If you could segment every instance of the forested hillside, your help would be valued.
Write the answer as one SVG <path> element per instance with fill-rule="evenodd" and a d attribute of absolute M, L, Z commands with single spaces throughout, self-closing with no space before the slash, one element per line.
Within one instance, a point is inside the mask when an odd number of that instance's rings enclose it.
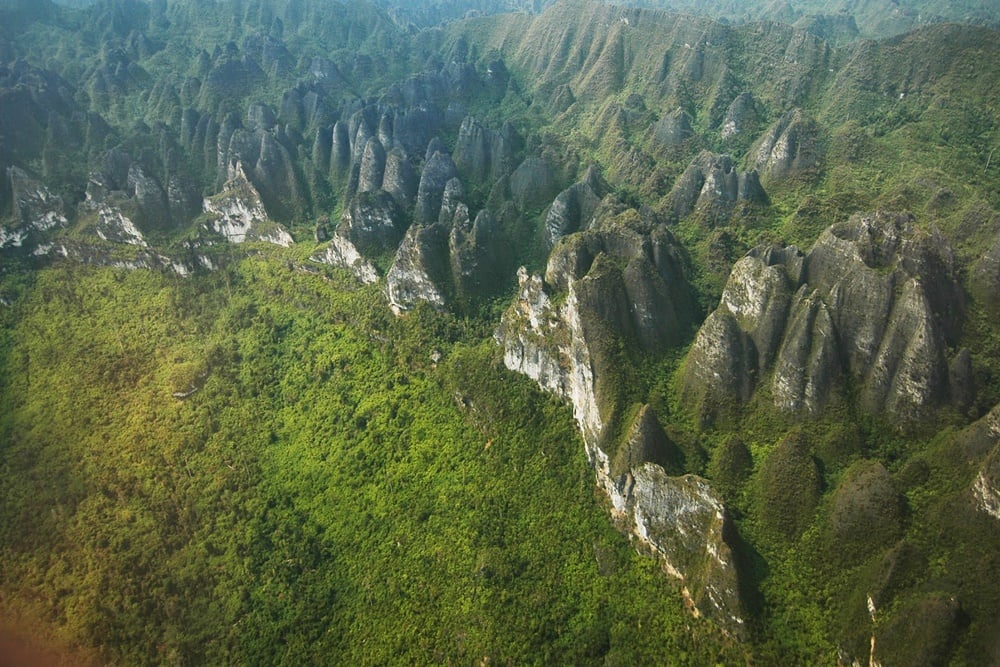
<path fill-rule="evenodd" d="M 987 3 L 704 3 L 376 3 L 323 0 L 110 0 L 76 3 L 0 1 L 0 570 L 0 661 L 14 649 L 68 664 L 992 664 L 1000 660 L 1000 334 L 1000 111 L 998 11 Z"/>

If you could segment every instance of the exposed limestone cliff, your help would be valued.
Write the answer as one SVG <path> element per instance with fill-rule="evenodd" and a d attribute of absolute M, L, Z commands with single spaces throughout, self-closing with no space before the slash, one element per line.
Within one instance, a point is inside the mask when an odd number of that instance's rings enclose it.
<path fill-rule="evenodd" d="M 509 184 L 510 193 L 516 207 L 521 211 L 528 211 L 540 208 L 553 199 L 558 193 L 555 177 L 551 169 L 545 161 L 537 157 L 529 157 L 516 168 L 510 177 Z"/>
<path fill-rule="evenodd" d="M 720 136 L 725 139 L 739 136 L 752 129 L 758 121 L 758 114 L 753 96 L 748 92 L 743 92 L 730 103 L 720 128 Z"/>
<path fill-rule="evenodd" d="M 237 162 L 233 167 L 229 179 L 220 193 L 204 200 L 203 205 L 207 220 L 206 228 L 224 237 L 233 243 L 256 240 L 263 241 L 289 247 L 294 241 L 285 229 L 270 219 L 258 192 L 248 179 L 243 169 L 242 163 Z"/>
<path fill-rule="evenodd" d="M 438 310 L 444 310 L 446 303 L 446 286 L 448 282 L 448 228 L 440 223 L 427 226 L 412 225 L 405 235 L 386 277 L 386 293 L 391 310 L 397 315 L 413 308 L 421 300 Z"/>
<path fill-rule="evenodd" d="M 571 404 L 600 487 L 610 499 L 616 521 L 645 548 L 658 556 L 666 571 L 681 581 L 694 613 L 710 615 L 731 632 L 740 633 L 743 622 L 733 555 L 723 536 L 726 512 L 705 481 L 693 476 L 670 477 L 663 467 L 672 467 L 678 455 L 648 405 L 641 407 L 619 444 L 608 432 L 608 425 L 615 417 L 615 361 L 608 341 L 632 337 L 651 349 L 680 338 L 694 311 L 673 240 L 664 228 L 641 220 L 634 210 L 618 211 L 610 203 L 603 207 L 591 229 L 562 239 L 550 257 L 545 280 L 520 268 L 518 298 L 504 314 L 494 339 L 504 348 L 504 365 L 535 380 L 540 387 L 567 400 Z"/>
<path fill-rule="evenodd" d="M 403 214 L 393 197 L 387 192 L 380 190 L 375 192 L 367 191 L 359 192 L 344 209 L 338 228 L 338 233 L 348 240 L 363 254 L 379 253 L 395 249 L 405 233 L 405 224 Z"/>
<path fill-rule="evenodd" d="M 695 135 L 690 115 L 681 108 L 677 109 L 663 116 L 652 128 L 653 137 L 656 142 L 666 147 L 675 147 L 683 144 Z"/>
<path fill-rule="evenodd" d="M 972 488 L 977 508 L 996 519 L 1000 520 L 1000 406 L 997 406 L 987 415 L 967 429 L 974 432 L 970 436 L 981 441 L 991 449 L 973 483 Z"/>
<path fill-rule="evenodd" d="M 755 387 L 770 375 L 774 404 L 784 413 L 817 415 L 828 402 L 843 399 L 843 378 L 850 377 L 857 388 L 857 399 L 861 409 L 903 425 L 928 417 L 933 410 L 955 399 L 965 403 L 968 387 L 953 387 L 946 351 L 955 343 L 964 308 L 949 244 L 936 232 L 923 232 L 907 217 L 881 213 L 854 217 L 827 230 L 805 257 L 795 247 L 757 249 L 735 264 L 719 305 L 700 330 L 685 365 L 684 397 L 707 421 L 748 400 Z"/>
<path fill-rule="evenodd" d="M 545 226 L 547 239 L 551 247 L 560 237 L 586 227 L 601 200 L 610 190 L 610 186 L 603 180 L 595 167 L 589 167 L 582 180 L 560 193 L 552 203 L 546 216 Z"/>
<path fill-rule="evenodd" d="M 319 250 L 310 257 L 311 261 L 327 264 L 348 270 L 362 283 L 367 284 L 376 282 L 379 278 L 376 270 L 372 264 L 366 259 L 361 254 L 350 240 L 339 234 L 334 234 L 327 246 Z"/>
<path fill-rule="evenodd" d="M 818 126 L 799 109 L 795 109 L 786 113 L 767 130 L 751 149 L 749 156 L 749 161 L 765 180 L 786 178 L 796 176 L 806 176 L 818 167 L 821 158 Z"/>
<path fill-rule="evenodd" d="M 6 171 L 12 202 L 10 223 L 0 226 L 0 248 L 9 247 L 20 247 L 30 240 L 49 230 L 67 225 L 67 220 L 62 199 L 50 191 L 40 182 L 32 178 L 19 167 L 9 167 Z"/>
<path fill-rule="evenodd" d="M 766 204 L 769 199 L 761 186 L 756 170 L 739 172 L 728 155 L 721 155 L 703 151 L 688 167 L 676 182 L 669 195 L 669 207 L 677 219 L 696 213 L 707 225 L 725 224 L 740 205 L 757 204 Z"/>
<path fill-rule="evenodd" d="M 427 160 L 422 171 L 417 194 L 415 216 L 415 223 L 432 223 L 438 219 L 446 184 L 452 179 L 458 177 L 458 171 L 450 155 L 436 150 Z"/>
<path fill-rule="evenodd" d="M 454 152 L 454 160 L 460 172 L 475 182 L 491 183 L 512 171 L 514 155 L 523 142 L 509 123 L 505 124 L 498 132 L 484 126 L 475 118 L 470 116 L 464 119 L 460 128 Z"/>

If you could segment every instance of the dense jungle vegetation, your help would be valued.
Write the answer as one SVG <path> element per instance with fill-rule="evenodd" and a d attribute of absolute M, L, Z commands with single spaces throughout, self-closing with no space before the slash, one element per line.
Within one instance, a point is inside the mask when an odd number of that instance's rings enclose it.
<path fill-rule="evenodd" d="M 17 287 L 17 305 L 3 309 L 3 602 L 5 622 L 31 629 L 72 656 L 122 664 L 407 664 L 433 662 L 587 663 L 605 659 L 620 665 L 654 661 L 666 651 L 685 664 L 740 661 L 744 651 L 716 637 L 710 624 L 691 618 L 653 560 L 637 555 L 602 512 L 568 409 L 502 368 L 480 324 L 423 311 L 395 320 L 374 288 L 359 289 L 347 275 L 303 273 L 287 267 L 287 258 L 263 250 L 217 273 L 186 280 L 147 272 L 63 265 L 39 271 Z"/>

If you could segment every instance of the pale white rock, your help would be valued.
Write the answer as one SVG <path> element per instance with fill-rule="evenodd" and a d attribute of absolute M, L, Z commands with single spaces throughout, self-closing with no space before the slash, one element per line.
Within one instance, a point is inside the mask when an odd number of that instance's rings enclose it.
<path fill-rule="evenodd" d="M 331 240 L 327 246 L 313 255 L 310 259 L 315 262 L 327 264 L 348 270 L 361 282 L 365 284 L 375 283 L 378 279 L 378 273 L 372 264 L 360 254 L 356 247 L 349 240 L 338 234 L 334 234 Z"/>
<path fill-rule="evenodd" d="M 665 570 L 685 583 L 686 596 L 698 614 L 706 613 L 723 621 L 727 628 L 738 631 L 745 623 L 739 603 L 738 582 L 731 549 L 724 540 L 725 508 L 712 491 L 707 481 L 694 475 L 675 477 L 668 475 L 658 464 L 644 463 L 632 469 L 623 481 L 622 490 L 625 500 L 625 511 L 632 534 L 644 546 L 658 555 Z M 688 586 L 698 585 L 702 589 L 692 596 Z"/>
<path fill-rule="evenodd" d="M 973 488 L 977 503 L 979 509 L 996 519 L 1000 520 L 1000 488 L 997 487 L 995 479 L 990 479 L 987 470 L 984 469 L 976 478 Z"/>
<path fill-rule="evenodd" d="M 995 443 L 991 452 L 987 457 L 973 483 L 973 493 L 978 509 L 986 513 L 996 519 L 1000 520 L 1000 405 L 980 421 L 980 425 L 989 441 Z"/>
<path fill-rule="evenodd" d="M 294 241 L 287 231 L 269 218 L 259 193 L 247 177 L 241 163 L 237 162 L 221 193 L 203 201 L 203 208 L 208 220 L 207 227 L 233 243 L 241 243 L 254 240 L 267 242 L 286 247 L 292 245 Z"/>
<path fill-rule="evenodd" d="M 0 247 L 22 247 L 33 233 L 47 231 L 56 227 L 68 225 L 68 220 L 63 213 L 64 207 L 62 199 L 53 193 L 18 167 L 8 167 L 7 174 L 11 193 L 13 197 L 13 224 L 0 227 Z"/>
<path fill-rule="evenodd" d="M 0 227 L 0 248 L 5 247 L 21 247 L 27 235 L 27 231 L 23 229 L 10 229 L 6 227 Z"/>
<path fill-rule="evenodd" d="M 115 243 L 122 243 L 144 247 L 149 247 L 141 232 L 130 218 L 129 218 L 117 207 L 103 202 L 96 205 L 96 209 L 98 217 L 96 228 L 97 235 L 103 240 Z"/>
<path fill-rule="evenodd" d="M 681 581 L 694 613 L 708 615 L 720 620 L 729 631 L 740 632 L 743 625 L 732 553 L 723 540 L 724 508 L 704 480 L 691 476 L 672 478 L 658 464 L 642 463 L 622 475 L 612 475 L 609 454 L 599 445 L 605 425 L 596 397 L 594 372 L 589 347 L 585 338 L 575 281 L 570 280 L 565 301 L 560 306 L 553 303 L 540 276 L 529 274 L 523 266 L 518 271 L 519 288 L 517 298 L 504 314 L 494 337 L 503 348 L 505 367 L 534 379 L 541 388 L 570 402 L 599 488 L 608 495 L 615 520 L 642 545 L 657 556 L 666 572 Z"/>
<path fill-rule="evenodd" d="M 392 264 L 386 276 L 386 295 L 391 309 L 397 316 L 413 308 L 421 301 L 428 303 L 434 309 L 443 311 L 446 305 L 446 299 L 441 287 L 429 271 L 436 263 L 440 263 L 442 257 L 447 257 L 448 249 L 448 239 L 447 228 L 440 225 L 422 226 L 414 225 L 409 228 L 399 246 Z"/>

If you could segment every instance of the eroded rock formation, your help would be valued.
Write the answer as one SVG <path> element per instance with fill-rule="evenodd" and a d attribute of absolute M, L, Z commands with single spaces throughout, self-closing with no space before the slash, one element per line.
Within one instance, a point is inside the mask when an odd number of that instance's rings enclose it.
<path fill-rule="evenodd" d="M 947 350 L 955 344 L 964 309 L 950 245 L 935 231 L 921 230 L 910 216 L 878 213 L 857 216 L 828 228 L 805 256 L 797 248 L 758 248 L 735 264 L 719 305 L 702 326 L 687 358 L 684 379 L 684 398 L 708 421 L 747 401 L 761 382 L 770 381 L 774 404 L 782 413 L 816 415 L 830 402 L 844 399 L 844 379 L 852 379 L 860 408 L 902 426 L 919 421 L 964 393 L 966 387 L 952 387 Z"/>
<path fill-rule="evenodd" d="M 611 500 L 614 515 L 621 528 L 658 557 L 666 570 L 680 581 L 694 612 L 711 616 L 731 632 L 741 633 L 743 622 L 733 554 L 723 535 L 727 520 L 722 504 L 705 481 L 695 476 L 673 477 L 664 468 L 673 468 L 678 455 L 649 406 L 641 406 L 619 443 L 607 430 L 620 406 L 614 340 L 632 340 L 651 350 L 681 341 L 694 316 L 694 304 L 675 242 L 663 226 L 642 218 L 637 212 L 609 201 L 601 206 L 588 230 L 562 238 L 550 256 L 545 277 L 529 275 L 523 267 L 518 271 L 519 289 L 515 303 L 506 311 L 494 338 L 504 349 L 504 365 L 535 380 L 543 389 L 570 401 L 599 485 Z"/>

